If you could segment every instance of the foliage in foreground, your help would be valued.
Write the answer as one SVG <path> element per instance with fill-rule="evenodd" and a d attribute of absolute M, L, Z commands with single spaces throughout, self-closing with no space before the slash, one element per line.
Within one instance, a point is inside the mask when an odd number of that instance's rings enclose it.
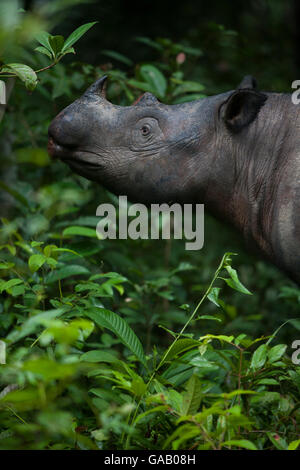
<path fill-rule="evenodd" d="M 231 253 L 225 254 L 206 292 L 178 335 L 167 329 L 173 340 L 162 353 L 155 348 L 147 355 L 141 342 L 125 319 L 105 306 L 117 295 L 127 294 L 128 309 L 139 289 L 125 277 L 113 272 L 92 274 L 83 266 L 65 263 L 66 255 L 75 259 L 79 255 L 75 251 L 35 242 L 18 241 L 4 246 L 13 256 L 18 246 L 26 253 L 22 276 L 13 262 L 2 262 L 1 270 L 15 273 L 16 277 L 1 280 L 0 289 L 7 294 L 2 315 L 2 328 L 10 331 L 6 337 L 7 363 L 1 365 L 1 383 L 6 386 L 0 394 L 0 411 L 1 421 L 0 448 L 101 449 L 171 449 L 219 449 L 244 448 L 253 450 L 274 447 L 280 449 L 296 449 L 299 444 L 299 415 L 300 369 L 285 355 L 287 346 L 283 344 L 271 345 L 277 333 L 268 338 L 262 337 L 254 340 L 245 334 L 235 336 L 208 334 L 200 336 L 184 332 L 192 321 L 221 321 L 217 316 L 199 315 L 199 309 L 207 298 L 220 309 L 220 287 L 215 287 L 215 281 L 223 280 L 232 288 L 246 295 L 251 294 L 240 282 L 231 264 Z M 42 309 L 48 287 L 57 282 L 60 298 L 50 299 L 52 310 Z M 62 279 L 69 279 L 68 292 L 62 293 Z M 71 276 L 83 274 L 87 276 L 75 283 Z M 13 302 L 16 313 L 10 313 Z M 2 363 L 6 357 L 2 349 Z M 183 305 L 186 312 L 190 306 Z M 20 303 L 14 303 L 16 296 Z"/>
<path fill-rule="evenodd" d="M 205 86 L 193 79 L 192 63 L 202 52 L 185 44 L 173 44 L 169 39 L 137 39 L 161 54 L 160 61 L 134 65 L 128 58 L 112 51 L 102 53 L 128 68 L 116 69 L 109 62 L 96 67 L 78 61 L 66 67 L 60 63 L 53 69 L 44 72 L 33 95 L 29 96 L 17 82 L 2 126 L 2 208 L 8 216 L 2 218 L 0 254 L 0 287 L 1 295 L 0 330 L 0 449 L 240 449 L 296 449 L 299 444 L 299 426 L 300 368 L 291 361 L 290 338 L 281 336 L 290 324 L 299 331 L 299 321 L 293 320 L 280 330 L 281 323 L 299 314 L 300 291 L 263 263 L 255 264 L 244 255 L 234 258 L 244 283 L 254 292 L 252 296 L 240 281 L 232 264 L 232 256 L 227 252 L 217 270 L 212 273 L 227 233 L 211 222 L 209 228 L 210 239 L 201 254 L 185 253 L 181 241 L 101 241 L 96 238 L 95 227 L 99 220 L 94 215 L 98 204 L 115 198 L 84 179 L 70 173 L 60 162 L 50 162 L 45 150 L 48 124 L 57 111 L 70 102 L 104 71 L 110 78 L 107 97 L 118 104 L 131 104 L 142 91 L 151 91 L 166 103 L 178 103 L 201 97 Z M 30 58 L 34 69 L 48 66 L 35 55 Z"/>

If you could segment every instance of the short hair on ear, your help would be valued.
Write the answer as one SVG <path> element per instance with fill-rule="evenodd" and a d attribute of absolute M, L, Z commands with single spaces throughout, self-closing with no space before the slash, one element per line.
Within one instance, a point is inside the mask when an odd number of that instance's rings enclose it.
<path fill-rule="evenodd" d="M 267 95 L 249 88 L 245 89 L 236 90 L 222 105 L 223 110 L 222 111 L 223 119 L 228 129 L 233 132 L 237 133 L 254 121 L 260 110 L 267 98 Z"/>
<path fill-rule="evenodd" d="M 256 89 L 257 87 L 257 80 L 251 75 L 246 75 L 242 80 L 237 88 L 238 90 L 243 89 Z"/>

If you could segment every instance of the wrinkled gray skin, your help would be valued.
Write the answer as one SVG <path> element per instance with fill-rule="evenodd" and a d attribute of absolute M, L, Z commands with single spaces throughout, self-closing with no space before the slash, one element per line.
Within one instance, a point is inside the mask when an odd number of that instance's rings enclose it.
<path fill-rule="evenodd" d="M 87 178 L 98 182 L 118 195 L 127 195 L 132 202 L 152 203 L 157 202 L 204 203 L 206 208 L 218 217 L 228 221 L 240 230 L 248 242 L 254 242 L 261 252 L 293 279 L 300 284 L 300 145 L 300 105 L 292 104 L 291 95 L 276 93 L 262 93 L 256 90 L 256 82 L 251 76 L 246 76 L 236 90 L 192 102 L 176 105 L 163 105 L 150 93 L 145 93 L 137 103 L 128 107 L 115 106 L 106 100 L 103 87 L 106 77 L 102 77 L 77 100 L 61 112 L 52 122 L 49 129 L 49 153 L 60 158 L 69 165 L 72 170 Z"/>

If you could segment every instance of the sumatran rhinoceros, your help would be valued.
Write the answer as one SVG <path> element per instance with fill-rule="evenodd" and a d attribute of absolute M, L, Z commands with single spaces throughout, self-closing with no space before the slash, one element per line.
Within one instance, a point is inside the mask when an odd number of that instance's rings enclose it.
<path fill-rule="evenodd" d="M 49 129 L 49 153 L 60 158 L 79 174 L 102 184 L 111 191 L 119 195 L 127 195 L 132 202 L 153 203 L 171 202 L 188 203 L 204 203 L 206 209 L 218 217 L 227 220 L 241 231 L 247 241 L 253 241 L 263 254 L 300 284 L 300 105 L 293 104 L 291 95 L 257 91 L 254 77 L 246 76 L 236 90 L 182 104 L 166 105 L 160 102 L 151 93 L 146 93 L 132 106 L 124 107 L 111 104 L 105 97 L 104 84 L 106 77 L 101 77 L 78 99 L 61 112 L 52 122 Z"/>

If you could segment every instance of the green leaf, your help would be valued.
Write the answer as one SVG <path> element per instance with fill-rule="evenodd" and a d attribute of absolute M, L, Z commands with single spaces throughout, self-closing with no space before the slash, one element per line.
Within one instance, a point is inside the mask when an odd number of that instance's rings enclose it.
<path fill-rule="evenodd" d="M 83 25 L 82 25 L 72 32 L 68 38 L 66 39 L 63 47 L 62 50 L 63 53 L 72 46 L 93 26 L 98 22 L 96 21 L 94 22 L 87 23 Z"/>
<path fill-rule="evenodd" d="M 254 369 L 259 369 L 263 367 L 266 361 L 267 357 L 268 349 L 266 344 L 262 344 L 256 349 L 252 356 L 251 364 L 250 367 Z"/>
<path fill-rule="evenodd" d="M 154 66 L 149 64 L 145 64 L 147 65 L 142 65 L 140 69 L 140 74 L 144 81 L 148 83 L 154 90 L 156 94 L 163 98 L 165 95 L 167 88 L 167 82 L 164 76 L 157 67 Z"/>
<path fill-rule="evenodd" d="M 55 35 L 57 36 L 50 36 L 49 39 L 49 43 L 53 52 L 54 57 L 58 57 L 56 56 L 61 52 L 64 45 L 64 37 L 60 35 Z"/>
<path fill-rule="evenodd" d="M 221 288 L 213 287 L 207 297 L 208 297 L 208 299 L 218 307 L 220 307 L 219 300 L 219 295 Z"/>
<path fill-rule="evenodd" d="M 290 443 L 288 446 L 288 450 L 296 450 L 300 444 L 300 439 L 296 440 L 295 440 L 291 442 Z"/>
<path fill-rule="evenodd" d="M 18 76 L 19 79 L 24 82 L 25 85 L 28 90 L 33 91 L 38 83 L 37 76 L 34 70 L 30 67 L 24 64 L 14 63 L 10 63 L 12 64 L 7 64 L 1 68 L 1 72 L 6 72 L 13 73 Z"/>
<path fill-rule="evenodd" d="M 287 348 L 287 345 L 283 344 L 279 344 L 271 348 L 268 352 L 268 361 L 269 363 L 273 363 L 279 360 L 284 354 Z"/>
<path fill-rule="evenodd" d="M 48 274 L 45 279 L 45 283 L 49 284 L 63 279 L 77 275 L 90 274 L 89 270 L 83 266 L 79 265 L 67 265 L 55 271 Z"/>
<path fill-rule="evenodd" d="M 97 238 L 97 234 L 95 229 L 92 229 L 88 227 L 78 226 L 70 226 L 72 227 L 67 227 L 63 232 L 63 236 L 66 237 L 77 235 L 84 236 L 92 238 Z"/>
<path fill-rule="evenodd" d="M 198 341 L 188 338 L 183 338 L 185 339 L 180 339 L 175 343 L 171 347 L 167 354 L 164 358 L 162 364 L 166 362 L 167 361 L 169 361 L 179 354 L 192 348 L 199 346 L 200 343 Z"/>
<path fill-rule="evenodd" d="M 50 33 L 49 33 L 45 31 L 42 31 L 37 34 L 36 33 L 35 39 L 45 48 L 50 52 L 51 52 L 51 47 L 49 41 Z"/>
<path fill-rule="evenodd" d="M 154 87 L 148 83 L 140 81 L 133 79 L 131 79 L 127 81 L 128 84 L 134 87 L 143 91 L 148 92 L 155 94 L 156 91 Z"/>
<path fill-rule="evenodd" d="M 136 37 L 135 40 L 136 41 L 144 44 L 157 50 L 161 52 L 164 50 L 163 46 L 159 44 L 159 43 L 152 40 L 146 37 Z"/>
<path fill-rule="evenodd" d="M 201 92 L 203 91 L 205 87 L 201 84 L 197 82 L 187 81 L 185 81 L 176 88 L 173 93 L 173 96 L 177 96 L 181 94 L 184 94 L 190 92 Z"/>
<path fill-rule="evenodd" d="M 206 97 L 206 95 L 198 93 L 191 93 L 175 98 L 172 102 L 172 104 L 177 104 L 199 100 Z"/>
<path fill-rule="evenodd" d="M 0 188 L 7 192 L 18 201 L 23 205 L 27 207 L 28 208 L 30 208 L 30 206 L 28 202 L 24 196 L 15 190 L 7 186 L 6 184 L 1 181 L 0 182 Z"/>
<path fill-rule="evenodd" d="M 275 433 L 267 432 L 266 434 L 275 447 L 279 450 L 287 450 L 287 447 L 286 442 Z"/>
<path fill-rule="evenodd" d="M 136 424 L 141 420 L 150 414 L 155 413 L 162 412 L 166 412 L 168 408 L 168 406 L 166 405 L 159 405 L 144 412 L 137 416 L 134 422 Z"/>
<path fill-rule="evenodd" d="M 250 450 L 257 450 L 257 448 L 254 443 L 251 442 L 251 441 L 244 439 L 240 439 L 242 440 L 230 440 L 226 441 L 221 444 L 222 447 L 227 446 L 234 446 L 244 448 Z"/>
<path fill-rule="evenodd" d="M 122 54 L 116 52 L 111 50 L 102 50 L 101 53 L 111 58 L 121 62 L 125 64 L 126 65 L 131 66 L 133 65 L 133 61 L 127 57 Z"/>
<path fill-rule="evenodd" d="M 80 359 L 83 361 L 96 363 L 100 362 L 104 362 L 111 363 L 120 361 L 116 358 L 116 356 L 108 352 L 100 350 L 94 350 L 85 353 L 81 355 Z"/>
<path fill-rule="evenodd" d="M 3 262 L 1 263 L 0 264 L 0 269 L 10 269 L 15 266 L 15 264 L 10 262 Z"/>
<path fill-rule="evenodd" d="M 201 341 L 206 340 L 213 339 L 217 339 L 222 342 L 223 341 L 231 344 L 234 339 L 234 336 L 220 335 L 219 335 L 208 334 L 200 338 Z"/>
<path fill-rule="evenodd" d="M 0 292 L 3 292 L 5 290 L 7 291 L 14 286 L 18 285 L 23 283 L 23 280 L 18 278 L 14 278 L 7 281 L 0 285 Z"/>
<path fill-rule="evenodd" d="M 188 381 L 185 387 L 186 391 L 183 396 L 182 411 L 182 415 L 192 415 L 196 414 L 199 408 L 202 396 L 201 389 L 201 383 L 199 379 L 196 375 L 192 375 Z"/>
<path fill-rule="evenodd" d="M 28 264 L 29 268 L 32 273 L 36 272 L 46 261 L 46 256 L 42 254 L 35 254 L 29 257 Z"/>
<path fill-rule="evenodd" d="M 28 147 L 24 147 L 18 148 L 15 152 L 16 156 L 19 163 L 31 163 L 40 167 L 42 167 L 46 166 L 50 164 L 50 158 L 47 152 L 44 148 L 34 147 L 30 148 L 27 146 Z"/>
<path fill-rule="evenodd" d="M 37 314 L 31 317 L 23 323 L 19 329 L 14 329 L 7 337 L 8 342 L 14 342 L 18 341 L 24 337 L 29 335 L 33 333 L 40 325 L 44 325 L 46 321 L 56 318 L 63 314 L 67 309 L 59 308 L 61 309 L 54 309 Z"/>
<path fill-rule="evenodd" d="M 219 318 L 215 317 L 211 315 L 202 315 L 198 317 L 197 316 L 197 320 L 209 320 L 221 322 L 223 321 Z"/>
<path fill-rule="evenodd" d="M 65 50 L 64 51 L 62 54 L 65 55 L 70 53 L 75 54 L 75 49 L 72 47 L 69 48 Z"/>
<path fill-rule="evenodd" d="M 90 318 L 97 324 L 102 327 L 106 328 L 113 332 L 132 353 L 139 359 L 142 364 L 146 366 L 146 360 L 141 342 L 129 326 L 125 320 L 115 313 L 109 310 L 101 308 L 95 308 L 92 310 L 90 310 L 85 314 Z"/>
<path fill-rule="evenodd" d="M 48 56 L 51 60 L 53 58 L 51 53 L 48 49 L 43 46 L 39 46 L 34 49 L 34 50 Z"/>
<path fill-rule="evenodd" d="M 236 290 L 245 294 L 252 295 L 251 293 L 240 281 L 237 274 L 237 271 L 230 266 L 228 264 L 225 268 L 230 276 L 230 279 L 226 279 L 222 278 L 230 287 Z"/>

